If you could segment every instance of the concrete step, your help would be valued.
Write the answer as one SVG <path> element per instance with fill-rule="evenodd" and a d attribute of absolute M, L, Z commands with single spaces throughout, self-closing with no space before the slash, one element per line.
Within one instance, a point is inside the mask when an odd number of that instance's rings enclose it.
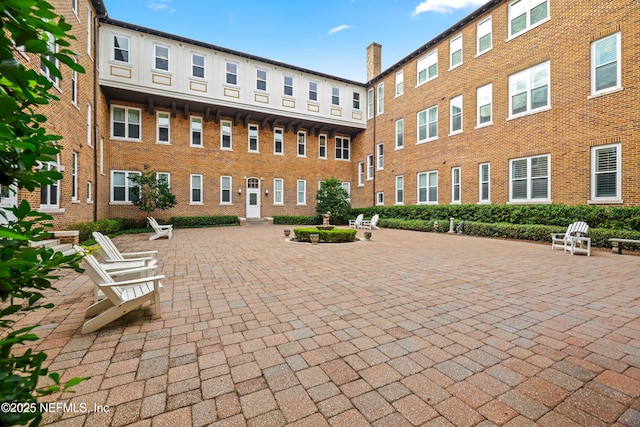
<path fill-rule="evenodd" d="M 268 225 L 268 221 L 264 218 L 247 218 L 246 223 L 248 225 Z"/>
<path fill-rule="evenodd" d="M 33 241 L 29 241 L 29 247 L 42 247 L 49 248 L 60 244 L 60 243 L 59 239 L 47 239 L 49 240 Z"/>
<path fill-rule="evenodd" d="M 57 252 L 62 252 L 63 256 L 72 255 L 76 253 L 76 252 L 72 244 L 68 243 L 64 243 L 66 244 L 59 244 L 55 246 L 51 247 Z"/>

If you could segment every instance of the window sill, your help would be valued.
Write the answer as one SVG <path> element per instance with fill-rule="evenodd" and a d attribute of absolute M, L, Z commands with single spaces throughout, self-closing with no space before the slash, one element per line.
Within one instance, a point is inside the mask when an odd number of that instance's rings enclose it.
<path fill-rule="evenodd" d="M 190 147 L 195 148 L 200 148 L 200 149 L 204 148 L 203 145 L 198 145 L 190 144 Z"/>
<path fill-rule="evenodd" d="M 509 116 L 506 120 L 508 121 L 524 117 L 543 112 L 551 110 L 551 106 L 546 106 L 548 107 L 543 107 L 535 110 L 517 114 L 518 115 Z"/>
<path fill-rule="evenodd" d="M 190 202 L 190 205 L 195 205 L 193 206 L 198 205 L 204 205 L 204 203 L 202 202 Z"/>
<path fill-rule="evenodd" d="M 393 149 L 396 150 L 400 150 L 404 149 L 404 146 L 397 146 Z"/>
<path fill-rule="evenodd" d="M 455 66 L 450 67 L 447 71 L 451 71 L 457 68 L 458 68 L 463 65 L 463 62 L 459 62 L 461 63 L 455 65 Z"/>
<path fill-rule="evenodd" d="M 260 154 L 260 152 L 255 150 L 248 150 L 248 153 L 259 154 Z"/>
<path fill-rule="evenodd" d="M 284 153 L 282 153 L 274 152 L 273 154 L 277 156 L 284 156 Z"/>
<path fill-rule="evenodd" d="M 81 202 L 77 199 L 72 199 L 71 203 L 74 204 L 78 204 Z"/>
<path fill-rule="evenodd" d="M 610 89 L 606 90 L 593 94 L 587 97 L 588 100 L 597 98 L 619 92 L 624 90 L 624 87 L 617 87 Z"/>
<path fill-rule="evenodd" d="M 189 79 L 193 81 L 195 81 L 201 83 L 208 83 L 208 79 L 205 77 L 190 76 Z"/>
<path fill-rule="evenodd" d="M 172 72 L 168 70 L 165 70 L 153 68 L 150 70 L 154 73 L 157 73 L 162 74 L 168 76 L 172 76 L 173 74 Z"/>
<path fill-rule="evenodd" d="M 230 148 L 221 147 L 220 150 L 223 151 L 234 151 L 232 150 L 234 149 Z"/>
<path fill-rule="evenodd" d="M 159 145 L 171 145 L 171 143 L 169 142 L 160 141 L 156 141 L 156 144 Z"/>
<path fill-rule="evenodd" d="M 415 144 L 417 145 L 424 144 L 430 142 L 435 141 L 439 138 L 436 137 L 434 138 L 428 139 L 423 141 L 419 141 Z"/>
<path fill-rule="evenodd" d="M 302 155 L 298 154 L 297 157 L 302 158 L 307 158 L 307 156 L 306 155 Z"/>
<path fill-rule="evenodd" d="M 537 199 L 535 200 L 511 200 L 506 203 L 508 205 L 517 205 L 536 204 L 552 204 L 552 201 L 548 199 Z"/>
<path fill-rule="evenodd" d="M 307 206 L 306 202 L 305 204 L 296 204 L 296 206 L 301 206 L 306 207 Z"/>
<path fill-rule="evenodd" d="M 139 142 L 142 142 L 142 139 L 136 139 L 123 137 L 115 136 L 111 135 L 113 136 L 110 136 L 110 139 L 116 141 Z"/>
<path fill-rule="evenodd" d="M 493 124 L 492 120 L 491 122 L 484 123 L 477 126 L 473 129 L 479 129 L 491 126 Z"/>
<path fill-rule="evenodd" d="M 64 208 L 54 207 L 39 207 L 38 212 L 49 214 L 61 214 L 65 213 L 65 209 Z"/>
<path fill-rule="evenodd" d="M 404 95 L 404 91 L 403 93 L 397 94 L 395 95 L 394 99 L 396 99 Z"/>
<path fill-rule="evenodd" d="M 108 204 L 111 206 L 113 205 L 118 206 L 133 206 L 132 202 L 122 201 L 112 201 Z"/>
<path fill-rule="evenodd" d="M 461 134 L 464 132 L 461 130 L 457 131 L 455 131 L 448 134 L 449 137 L 460 134 Z"/>
<path fill-rule="evenodd" d="M 589 205 L 614 205 L 623 204 L 623 200 L 622 199 L 614 198 L 604 198 L 602 199 L 591 199 L 587 201 L 588 206 Z"/>
<path fill-rule="evenodd" d="M 480 201 L 476 203 L 479 205 L 486 205 L 491 204 L 491 201 L 489 200 L 485 200 L 487 201 Z"/>
<path fill-rule="evenodd" d="M 113 64 L 115 65 L 122 66 L 133 69 L 133 65 L 129 62 L 120 61 L 112 59 L 108 61 L 109 64 Z"/>
<path fill-rule="evenodd" d="M 487 53 L 492 50 L 493 50 L 493 46 L 490 47 L 481 52 L 479 52 L 473 57 L 476 58 L 477 58 Z"/>

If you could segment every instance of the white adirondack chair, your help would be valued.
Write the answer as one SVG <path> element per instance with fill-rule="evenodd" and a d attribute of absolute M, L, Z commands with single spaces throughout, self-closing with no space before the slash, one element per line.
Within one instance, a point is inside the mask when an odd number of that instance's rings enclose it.
<path fill-rule="evenodd" d="M 164 225 L 159 225 L 157 221 L 151 217 L 147 217 L 148 220 L 151 226 L 154 230 L 155 234 L 149 237 L 149 240 L 154 240 L 162 237 L 166 237 L 171 240 L 172 236 L 172 224 Z"/>
<path fill-rule="evenodd" d="M 372 220 L 363 220 L 361 224 L 361 228 L 370 230 L 374 229 L 378 229 L 377 224 L 377 223 L 379 219 L 379 214 L 375 214 L 371 219 Z"/>
<path fill-rule="evenodd" d="M 87 308 L 85 318 L 92 318 L 84 322 L 81 333 L 93 332 L 140 306 L 147 301 L 151 302 L 154 307 L 154 316 L 161 316 L 160 297 L 160 280 L 166 276 L 160 275 L 138 278 L 129 280 L 117 281 L 112 277 L 92 255 L 84 255 L 83 264 L 85 270 L 105 297 Z M 150 269 L 155 267 L 146 267 Z"/>
<path fill-rule="evenodd" d="M 363 219 L 363 214 L 359 214 L 355 220 L 349 220 L 349 226 L 350 228 L 354 228 L 356 229 L 361 228 L 361 226 Z"/>
<path fill-rule="evenodd" d="M 118 249 L 109 237 L 97 231 L 92 233 L 93 236 L 99 246 L 99 252 L 107 263 L 137 262 L 142 266 L 149 266 L 154 265 L 158 262 L 155 258 L 158 251 L 149 251 L 124 253 L 119 251 Z"/>
<path fill-rule="evenodd" d="M 591 240 L 588 236 L 589 227 L 587 223 L 582 221 L 578 221 L 569 225 L 565 233 L 551 233 L 552 241 L 552 249 L 561 248 L 565 251 L 569 251 L 571 254 L 580 253 L 585 253 L 590 257 L 590 252 Z"/>

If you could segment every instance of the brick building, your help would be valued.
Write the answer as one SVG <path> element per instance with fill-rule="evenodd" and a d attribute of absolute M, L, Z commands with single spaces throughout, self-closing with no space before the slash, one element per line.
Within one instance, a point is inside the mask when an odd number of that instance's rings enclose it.
<path fill-rule="evenodd" d="M 103 1 L 61 0 L 52 2 L 73 26 L 73 48 L 87 73 L 76 75 L 66 68 L 56 88 L 61 101 L 45 110 L 51 130 L 64 136 L 59 164 L 45 165 L 65 171 L 60 184 L 26 196 L 54 215 L 57 225 L 113 217 L 144 215 L 130 203 L 128 176 L 147 170 L 157 171 L 159 179 L 167 179 L 179 205 L 157 216 L 230 214 L 245 217 L 313 214 L 319 181 L 336 176 L 350 192 L 352 206 L 417 204 L 538 203 L 625 205 L 640 205 L 639 130 L 638 108 L 640 73 L 640 7 L 633 1 L 492 0 L 384 71 L 381 67 L 382 46 L 374 43 L 367 50 L 368 83 L 360 83 L 108 18 Z M 40 67 L 39 58 L 19 55 L 29 66 Z"/>

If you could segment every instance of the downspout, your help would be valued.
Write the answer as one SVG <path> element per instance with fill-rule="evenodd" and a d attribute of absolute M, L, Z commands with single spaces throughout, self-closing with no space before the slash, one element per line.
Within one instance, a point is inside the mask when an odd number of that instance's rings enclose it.
<path fill-rule="evenodd" d="M 92 133 L 91 137 L 93 141 L 94 158 L 93 171 L 94 178 L 93 181 L 93 220 L 94 222 L 98 220 L 98 206 L 99 202 L 98 198 L 99 193 L 98 188 L 98 161 L 99 149 L 98 145 L 99 141 L 98 134 L 99 128 L 97 120 L 98 116 L 98 85 L 99 39 L 99 31 L 96 30 L 99 22 L 99 16 L 96 12 L 92 22 L 91 31 L 93 34 L 93 45 L 92 45 L 94 57 L 93 78 L 93 98 L 92 121 L 93 119 Z M 106 10 L 105 13 L 100 18 L 105 18 L 107 15 Z"/>
<path fill-rule="evenodd" d="M 374 104 L 373 127 L 373 184 L 373 190 L 372 199 L 373 203 L 372 206 L 375 207 L 376 205 L 376 168 L 377 170 L 376 163 L 377 158 L 376 147 L 376 140 L 377 142 L 376 133 L 376 129 L 377 131 L 376 124 L 377 112 L 375 107 L 377 104 L 378 99 L 377 98 L 377 92 L 374 87 L 374 99 L 377 101 Z"/>

